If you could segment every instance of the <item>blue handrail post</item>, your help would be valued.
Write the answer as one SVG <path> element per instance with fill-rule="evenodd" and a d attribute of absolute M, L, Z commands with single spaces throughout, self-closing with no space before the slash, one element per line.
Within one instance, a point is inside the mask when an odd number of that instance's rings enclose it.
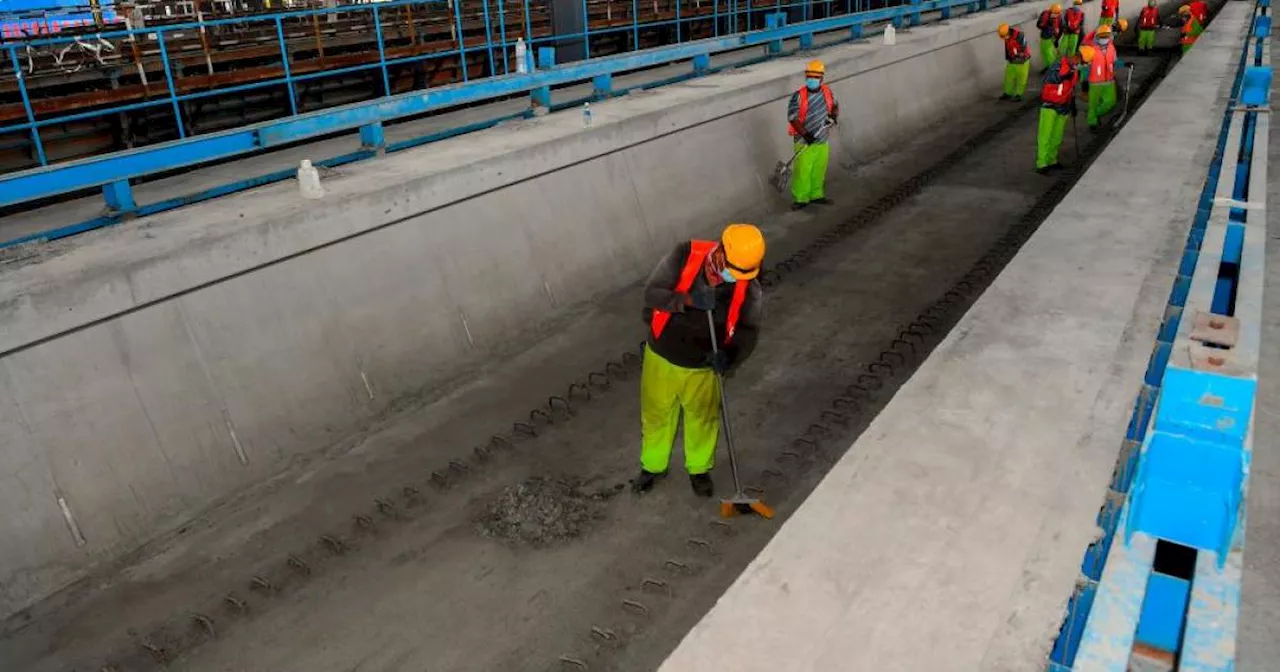
<path fill-rule="evenodd" d="M 462 81 L 467 82 L 469 78 L 469 70 L 466 59 L 466 51 L 464 34 L 460 10 L 460 0 L 449 0 L 454 10 L 454 20 L 455 40 L 458 46 L 459 62 L 459 66 L 461 73 Z M 528 9 L 526 0 L 526 30 L 528 30 Z M 531 38 L 527 32 L 526 40 L 532 47 Z M 379 46 L 382 47 L 381 39 L 379 37 Z"/>
<path fill-rule="evenodd" d="M 385 43 L 380 16 L 380 7 L 375 5 L 373 9 L 375 31 L 379 55 L 379 63 L 384 92 L 384 97 L 389 97 L 393 94 L 390 89 L 388 70 L 386 60 Z"/>
<path fill-rule="evenodd" d="M 281 17 L 277 16 L 275 19 L 275 24 L 283 66 L 283 70 L 291 115 L 297 116 L 298 112 L 295 91 L 291 75 L 290 59 L 284 35 Z"/>
<path fill-rule="evenodd" d="M 911 7 L 909 26 L 920 26 L 921 18 L 920 0 L 908 0 Z"/>
<path fill-rule="evenodd" d="M 47 160 L 39 134 L 39 130 L 35 123 L 35 117 L 25 83 L 25 79 L 17 56 L 15 47 L 10 46 L 8 50 L 26 115 L 29 127 L 32 142 L 38 162 L 42 166 L 48 165 Z"/>
<path fill-rule="evenodd" d="M 497 74 L 495 69 L 492 42 L 492 35 L 491 24 L 488 0 L 483 0 L 483 13 L 488 70 L 489 77 Z"/>
<path fill-rule="evenodd" d="M 133 197 L 132 191 L 128 179 L 106 183 L 102 188 L 104 199 L 109 209 L 116 215 L 127 215 L 137 210 L 137 205 Z"/>
<path fill-rule="evenodd" d="M 543 86 L 532 90 L 531 93 L 532 104 L 550 110 L 551 106 L 551 91 L 549 86 Z M 539 47 L 537 51 L 537 65 L 538 69 L 549 69 L 555 65 L 555 49 L 552 47 Z"/>
<path fill-rule="evenodd" d="M 175 118 L 175 122 L 180 138 L 185 138 L 186 134 L 182 118 L 171 66 L 169 61 L 165 39 L 165 33 L 164 29 L 158 29 L 156 33 L 158 38 L 159 53 L 163 64 L 167 87 Z"/>
<path fill-rule="evenodd" d="M 784 27 L 786 24 L 786 12 L 776 12 L 766 15 L 766 30 L 772 30 Z M 766 48 L 766 53 L 774 55 L 782 53 L 783 42 L 780 38 L 769 42 Z"/>
<path fill-rule="evenodd" d="M 904 19 L 905 13 L 902 6 L 900 4 L 892 19 L 892 24 L 894 28 L 899 30 L 903 28 L 904 24 Z"/>
<path fill-rule="evenodd" d="M 681 8 L 682 0 L 675 0 L 675 16 L 676 38 L 676 42 L 679 44 L 682 40 L 681 34 L 682 30 L 681 19 Z"/>
<path fill-rule="evenodd" d="M 374 122 L 360 126 L 359 130 L 361 145 L 362 149 L 373 151 L 381 155 L 385 153 L 386 144 L 383 125 L 381 121 Z"/>
<path fill-rule="evenodd" d="M 713 0 L 713 37 L 719 37 L 720 33 L 719 0 Z"/>
<path fill-rule="evenodd" d="M 951 4 L 949 1 L 940 8 L 940 16 L 942 20 L 949 20 L 951 17 Z"/>
<path fill-rule="evenodd" d="M 640 50 L 639 39 L 638 6 L 638 0 L 632 0 L 632 30 L 633 34 L 632 43 L 632 50 Z"/>
<path fill-rule="evenodd" d="M 497 0 L 499 15 L 499 24 L 503 66 L 503 74 L 509 74 L 509 57 L 507 49 L 507 42 L 505 22 L 505 11 L 504 0 Z"/>
<path fill-rule="evenodd" d="M 588 10 L 587 0 L 581 0 L 582 23 L 583 27 L 582 33 L 583 39 L 583 58 L 590 59 L 590 16 Z"/>

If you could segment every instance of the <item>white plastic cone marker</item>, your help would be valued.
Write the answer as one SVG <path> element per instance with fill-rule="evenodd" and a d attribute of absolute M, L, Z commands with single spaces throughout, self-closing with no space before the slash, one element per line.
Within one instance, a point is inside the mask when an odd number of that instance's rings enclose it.
<path fill-rule="evenodd" d="M 303 198 L 308 199 L 317 199 L 322 198 L 325 194 L 323 187 L 321 185 L 318 171 L 309 160 L 305 159 L 301 161 L 297 174 L 300 190 Z"/>
<path fill-rule="evenodd" d="M 518 73 L 524 74 L 529 72 L 527 47 L 522 37 L 517 39 L 515 51 L 517 70 Z"/>
<path fill-rule="evenodd" d="M 885 45 L 891 46 L 896 44 L 896 31 L 892 23 L 885 26 L 883 41 Z"/>

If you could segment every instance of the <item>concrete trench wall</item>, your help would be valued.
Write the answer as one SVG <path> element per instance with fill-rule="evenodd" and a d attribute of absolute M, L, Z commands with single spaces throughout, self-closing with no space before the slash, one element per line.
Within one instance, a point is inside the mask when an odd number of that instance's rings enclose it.
<path fill-rule="evenodd" d="M 326 199 L 303 202 L 290 182 L 141 220 L 51 248 L 42 258 L 0 269 L 0 615 L 9 615 L 145 543 L 219 501 L 351 436 L 406 397 L 456 381 L 485 357 L 537 332 L 575 306 L 638 281 L 676 240 L 713 231 L 731 219 L 766 217 L 786 204 L 765 185 L 775 161 L 790 151 L 784 128 L 786 99 L 798 84 L 803 57 L 792 57 L 600 104 L 591 130 L 573 112 L 515 124 L 350 167 L 326 179 Z M 836 133 L 834 167 L 885 150 L 924 126 L 944 119 L 949 108 L 998 93 L 1004 58 L 993 27 L 1003 20 L 1029 29 L 1039 6 L 1019 5 L 900 33 L 895 47 L 869 43 L 836 47 L 822 53 L 845 120 Z"/>

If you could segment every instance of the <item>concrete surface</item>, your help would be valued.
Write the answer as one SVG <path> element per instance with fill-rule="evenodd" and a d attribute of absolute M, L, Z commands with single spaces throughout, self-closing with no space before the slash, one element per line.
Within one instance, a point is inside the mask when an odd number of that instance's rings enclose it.
<path fill-rule="evenodd" d="M 0 267 L 0 505 L 9 513 L 0 524 L 0 614 L 11 614 L 84 575 L 89 567 L 117 559 L 210 506 L 297 463 L 335 449 L 382 416 L 417 400 L 439 396 L 503 353 L 520 347 L 580 307 L 641 278 L 672 242 L 740 218 L 765 218 L 786 203 L 763 185 L 776 160 L 788 153 L 782 120 L 804 58 L 789 58 L 599 105 L 589 131 L 574 112 L 511 125 L 350 167 L 327 179 L 325 200 L 304 203 L 292 183 L 274 185 L 39 248 L 39 255 Z M 1003 62 L 992 25 L 1030 22 L 1037 8 L 1021 5 L 900 34 L 895 48 L 869 43 L 836 47 L 823 54 L 846 121 L 837 134 L 837 165 L 849 165 L 889 149 L 961 106 L 997 90 Z"/>
<path fill-rule="evenodd" d="M 279 672 L 563 670 L 559 655 L 581 658 L 594 672 L 654 670 L 802 501 L 831 463 L 911 372 L 906 367 L 846 426 L 832 426 L 823 460 L 785 460 L 778 452 L 819 418 L 819 413 L 894 336 L 898 327 L 939 296 L 1058 180 L 1031 173 L 1036 122 L 1034 107 L 1017 108 L 989 98 L 956 109 L 944 123 L 922 131 L 876 161 L 831 185 L 838 206 L 765 220 L 772 264 L 803 248 L 982 130 L 997 124 L 1001 131 L 884 215 L 814 255 L 812 264 L 767 292 L 766 334 L 748 366 L 730 381 L 743 475 L 763 487 L 780 516 L 773 525 L 744 520 L 714 527 L 715 507 L 695 499 L 677 473 L 644 498 L 612 498 L 597 526 L 581 540 L 546 549 L 509 548 L 473 533 L 470 516 L 500 489 L 532 476 L 570 477 L 609 489 L 635 474 L 638 449 L 636 384 L 622 381 L 539 433 L 483 463 L 475 460 L 470 448 L 530 417 L 529 410 L 633 346 L 642 336 L 636 283 L 557 325 L 552 334 L 513 358 L 500 358 L 446 397 L 394 416 L 338 457 L 291 466 L 281 477 L 198 518 L 147 547 L 126 566 L 24 611 L 9 636 L 0 636 L 0 666 L 34 672 L 97 669 L 145 670 L 155 666 L 138 644 L 144 638 L 173 652 L 170 670 Z M 441 489 L 429 477 L 457 458 L 471 469 Z M 211 615 L 219 638 L 208 641 L 190 622 L 192 612 Z M 335 535 L 351 547 L 336 557 L 316 543 L 319 534 Z M 374 496 L 400 505 L 400 518 L 389 519 L 371 508 Z M 269 594 L 246 590 L 247 576 L 264 575 L 276 588 Z M 356 529 L 351 517 L 366 512 L 379 521 L 376 534 Z M 285 565 L 287 553 L 306 559 L 312 570 L 305 578 Z M 622 599 L 640 600 L 650 612 L 643 617 L 620 609 Z M 221 603 L 228 592 L 250 602 L 243 615 Z M 402 486 L 418 488 L 425 501 L 408 507 Z M 668 582 L 669 592 L 640 585 L 653 576 Z M 618 639 L 602 643 L 591 627 L 611 630 Z M 722 492 L 729 479 L 722 462 L 714 474 Z M 687 543 L 690 538 L 707 540 L 713 553 Z M 764 476 L 764 469 L 779 469 L 782 478 Z"/>
<path fill-rule="evenodd" d="M 1229 3 L 1191 53 L 1171 73 L 1023 249 L 762 552 L 660 668 L 664 672 L 704 670 L 892 670 L 1023 671 L 1042 668 L 1060 625 L 1108 483 L 1162 314 L 1217 137 L 1251 6 Z"/>
<path fill-rule="evenodd" d="M 1246 531 L 1237 652 L 1237 668 L 1243 672 L 1273 669 L 1280 660 L 1280 450 L 1276 441 L 1280 434 L 1280 206 L 1280 181 L 1270 179 L 1265 200 L 1270 206 L 1267 212 L 1266 279 L 1263 294 L 1263 327 L 1259 358 L 1258 389 L 1247 500 Z M 1280 166 L 1280 125 L 1272 123 L 1267 145 L 1269 172 Z M 1280 100 L 1280 80 L 1273 80 L 1271 100 Z"/>

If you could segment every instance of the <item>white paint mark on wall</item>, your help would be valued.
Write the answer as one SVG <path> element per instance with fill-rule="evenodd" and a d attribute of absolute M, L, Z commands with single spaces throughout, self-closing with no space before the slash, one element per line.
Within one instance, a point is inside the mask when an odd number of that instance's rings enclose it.
<path fill-rule="evenodd" d="M 248 465 L 248 460 L 247 455 L 237 436 L 235 428 L 228 411 L 223 409 L 222 414 L 231 439 L 238 458 L 242 465 Z"/>
<path fill-rule="evenodd" d="M 366 391 L 370 400 L 374 400 L 375 394 L 368 377 L 364 371 L 360 371 L 360 375 L 364 384 Z"/>
<path fill-rule="evenodd" d="M 547 281 L 543 281 L 545 291 L 549 298 L 550 302 L 553 307 L 558 306 L 558 304 L 555 296 Z"/>
<path fill-rule="evenodd" d="M 470 346 L 474 348 L 474 340 L 467 321 L 465 314 L 461 311 L 459 311 L 459 315 Z"/>
<path fill-rule="evenodd" d="M 81 547 L 86 544 L 86 540 L 82 532 L 68 503 L 65 498 L 55 493 L 56 498 L 60 508 L 76 546 Z"/>

